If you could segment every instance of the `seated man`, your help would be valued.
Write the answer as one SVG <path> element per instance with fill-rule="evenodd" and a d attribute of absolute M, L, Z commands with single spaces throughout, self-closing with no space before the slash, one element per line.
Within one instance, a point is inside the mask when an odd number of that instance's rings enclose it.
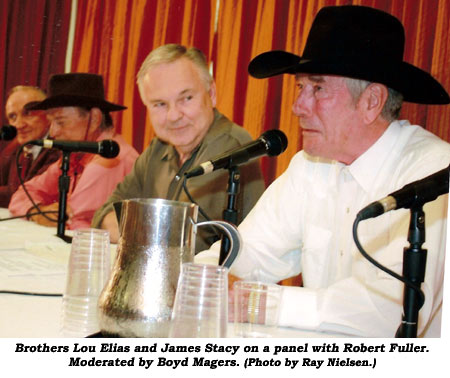
<path fill-rule="evenodd" d="M 20 146 L 32 140 L 46 138 L 49 132 L 50 124 L 44 111 L 40 110 L 31 111 L 26 109 L 25 106 L 30 103 L 44 100 L 47 96 L 40 88 L 29 86 L 16 86 L 11 89 L 8 95 L 5 108 L 8 123 L 17 128 L 17 135 L 15 139 L 9 143 L 1 153 L 0 166 L 0 207 L 8 207 L 12 194 L 16 191 L 20 184 L 17 168 L 16 159 Z M 50 164 L 54 163 L 60 156 L 59 151 L 44 149 L 39 146 L 26 146 L 19 158 L 19 164 L 21 168 L 21 176 L 24 182 L 44 172 Z"/>
<path fill-rule="evenodd" d="M 112 203 L 126 199 L 137 198 L 160 198 L 179 201 L 190 202 L 182 187 L 183 181 L 183 174 L 191 168 L 210 160 L 222 153 L 251 141 L 251 137 L 246 130 L 230 121 L 216 109 L 216 90 L 214 81 L 208 71 L 206 60 L 203 54 L 198 49 L 169 44 L 156 49 L 149 54 L 143 63 L 137 76 L 137 81 L 142 101 L 146 105 L 150 119 L 156 135 L 149 146 L 137 160 L 132 172 L 118 186 L 110 198 L 94 216 L 93 226 L 109 229 L 112 241 L 118 239 L 118 229 L 116 217 L 112 210 Z M 227 195 L 228 171 L 218 170 L 209 174 L 188 179 L 187 186 L 192 197 L 211 219 L 222 219 L 222 213 L 227 206 Z M 259 164 L 256 160 L 240 167 L 241 181 L 238 200 L 239 222 L 248 213 L 264 190 L 264 185 Z M 199 234 L 197 240 L 198 250 L 209 247 L 215 235 Z"/>
<path fill-rule="evenodd" d="M 73 229 L 85 227 L 89 227 L 95 210 L 106 200 L 116 186 L 131 170 L 138 153 L 119 135 L 115 133 L 109 112 L 126 109 L 122 106 L 104 100 L 103 78 L 99 75 L 82 73 L 72 73 L 52 76 L 49 80 L 49 98 L 34 105 L 30 109 L 47 110 L 47 115 L 51 123 L 51 135 L 56 139 L 78 141 L 100 141 L 106 139 L 113 139 L 120 145 L 120 153 L 115 159 L 108 159 L 95 154 L 72 153 L 70 157 L 70 185 L 67 202 L 68 228 Z M 61 173 L 61 161 L 59 160 L 48 168 L 42 175 L 37 176 L 26 183 L 27 190 L 41 211 L 57 211 L 59 198 L 58 180 Z M 24 189 L 20 188 L 12 197 L 9 207 L 10 212 L 14 215 L 18 215 L 36 212 Z M 47 219 L 44 215 L 39 214 L 30 218 L 41 225 L 56 226 L 55 221 Z M 56 221 L 58 216 L 51 214 Z"/>
<path fill-rule="evenodd" d="M 403 100 L 416 103 L 443 104 L 450 102 L 449 96 L 440 84 L 426 72 L 403 62 L 404 34 L 403 26 L 395 17 L 378 10 L 360 6 L 334 6 L 321 9 L 313 22 L 302 57 L 280 51 L 267 52 L 253 59 L 249 66 L 251 76 L 262 78 L 284 73 L 294 74 L 299 91 L 292 108 L 303 134 L 303 149 L 293 157 L 288 168 L 266 191 L 239 228 L 244 244 L 242 252 L 231 268 L 231 273 L 243 279 L 274 282 L 302 273 L 304 287 L 283 287 L 279 325 L 375 337 L 394 337 L 402 321 L 403 283 L 382 271 L 364 258 L 355 245 L 352 235 L 352 227 L 358 212 L 370 203 L 379 200 L 408 184 L 448 167 L 450 160 L 450 145 L 419 126 L 397 119 Z M 419 313 L 418 335 L 439 336 L 442 299 L 448 195 L 442 195 L 424 206 L 428 257 L 423 288 L 425 302 Z M 409 210 L 400 209 L 360 223 L 358 230 L 360 243 L 372 258 L 398 274 L 402 274 L 403 248 L 408 246 Z M 205 262 L 218 254 L 214 248 L 197 256 L 195 260 Z"/>

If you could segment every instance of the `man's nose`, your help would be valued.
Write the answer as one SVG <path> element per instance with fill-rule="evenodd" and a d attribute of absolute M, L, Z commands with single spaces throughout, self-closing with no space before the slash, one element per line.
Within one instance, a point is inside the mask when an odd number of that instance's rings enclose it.
<path fill-rule="evenodd" d="M 56 138 L 60 135 L 61 129 L 56 123 L 52 122 L 50 124 L 50 130 L 49 132 L 51 137 Z"/>
<path fill-rule="evenodd" d="M 18 129 L 20 129 L 26 126 L 26 121 L 22 114 L 18 114 L 16 118 L 13 122 L 10 122 L 10 124 Z"/>
<path fill-rule="evenodd" d="M 310 90 L 307 88 L 303 88 L 298 94 L 292 106 L 292 110 L 294 115 L 298 117 L 303 117 L 311 115 L 312 111 L 313 102 L 314 100 Z"/>
<path fill-rule="evenodd" d="M 172 122 L 176 122 L 178 120 L 182 117 L 182 113 L 177 104 L 174 104 L 169 106 L 167 115 L 167 119 Z"/>

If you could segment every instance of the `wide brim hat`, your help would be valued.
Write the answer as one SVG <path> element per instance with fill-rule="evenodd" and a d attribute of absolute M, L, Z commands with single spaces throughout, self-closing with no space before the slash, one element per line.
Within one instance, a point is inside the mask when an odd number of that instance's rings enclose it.
<path fill-rule="evenodd" d="M 336 75 L 380 83 L 401 93 L 405 101 L 424 104 L 450 104 L 450 97 L 441 84 L 428 73 L 404 61 L 403 58 L 405 39 L 404 27 L 397 18 L 383 11 L 363 6 L 330 6 L 321 9 L 314 19 L 302 56 L 283 51 L 271 51 L 260 54 L 251 61 L 248 68 L 250 75 L 256 78 L 266 78 L 281 74 L 309 73 L 313 74 Z"/>
<path fill-rule="evenodd" d="M 105 112 L 117 111 L 126 109 L 126 107 L 105 100 L 103 81 L 102 76 L 88 73 L 68 73 L 66 74 L 56 74 L 51 76 L 48 83 L 48 97 L 42 101 L 26 107 L 30 110 L 46 110 L 51 108 L 75 106 L 90 109 L 95 107 Z"/>

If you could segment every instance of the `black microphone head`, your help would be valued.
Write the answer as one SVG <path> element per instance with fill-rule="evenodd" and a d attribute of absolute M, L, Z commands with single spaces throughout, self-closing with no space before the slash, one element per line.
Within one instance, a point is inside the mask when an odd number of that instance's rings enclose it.
<path fill-rule="evenodd" d="M 11 140 L 15 138 L 17 134 L 17 130 L 14 126 L 8 125 L 4 125 L 6 126 L 2 126 L 0 132 L 0 140 L 4 140 L 7 141 Z"/>
<path fill-rule="evenodd" d="M 267 156 L 276 156 L 280 154 L 286 150 L 288 142 L 286 135 L 281 130 L 275 129 L 273 130 L 269 130 L 263 133 L 260 138 L 266 143 L 267 149 Z"/>
<path fill-rule="evenodd" d="M 113 158 L 117 156 L 119 154 L 120 150 L 118 143 L 113 140 L 103 140 L 99 142 L 99 152 L 98 152 L 102 157 L 109 158 Z"/>

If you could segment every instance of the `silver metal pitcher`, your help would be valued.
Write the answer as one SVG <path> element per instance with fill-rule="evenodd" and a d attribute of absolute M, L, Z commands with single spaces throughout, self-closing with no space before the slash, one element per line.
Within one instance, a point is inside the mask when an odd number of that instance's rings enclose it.
<path fill-rule="evenodd" d="M 200 226 L 213 225 L 221 228 L 230 240 L 230 252 L 222 265 L 230 267 L 240 250 L 240 237 L 236 228 L 231 224 L 220 221 L 211 221 L 196 223 L 198 212 L 198 206 L 194 204 L 160 199 L 131 199 L 115 204 L 116 214 L 120 214 L 119 225 L 120 237 L 117 249 L 117 255 L 110 278 L 99 298 L 98 316 L 101 333 L 129 337 L 168 337 L 170 321 L 181 265 L 186 262 L 192 262 L 194 258 L 196 229 Z"/>

